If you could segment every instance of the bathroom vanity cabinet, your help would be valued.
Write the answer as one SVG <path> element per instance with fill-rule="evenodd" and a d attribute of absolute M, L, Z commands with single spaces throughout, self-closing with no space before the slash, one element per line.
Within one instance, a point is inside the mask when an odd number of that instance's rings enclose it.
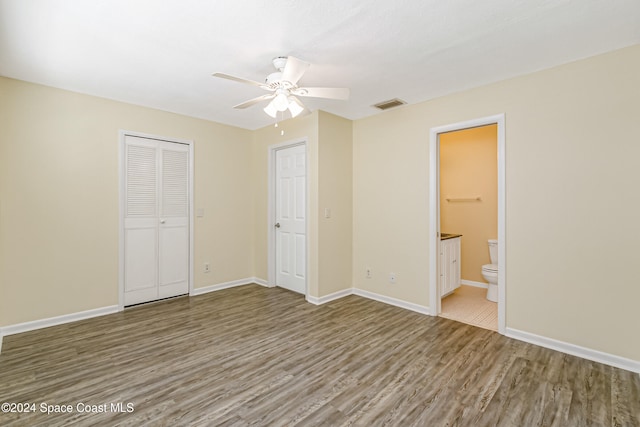
<path fill-rule="evenodd" d="M 440 245 L 440 296 L 443 297 L 451 293 L 460 286 L 461 274 L 460 257 L 461 259 L 461 235 L 455 235 L 443 233 L 441 238 Z"/>

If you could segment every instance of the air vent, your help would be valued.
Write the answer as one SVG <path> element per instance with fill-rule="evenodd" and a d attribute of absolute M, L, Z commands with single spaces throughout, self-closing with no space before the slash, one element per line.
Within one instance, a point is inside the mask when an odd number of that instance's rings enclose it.
<path fill-rule="evenodd" d="M 385 110 L 397 107 L 406 104 L 406 102 L 402 100 L 396 98 L 390 100 L 384 101 L 374 105 L 372 106 L 381 110 Z"/>

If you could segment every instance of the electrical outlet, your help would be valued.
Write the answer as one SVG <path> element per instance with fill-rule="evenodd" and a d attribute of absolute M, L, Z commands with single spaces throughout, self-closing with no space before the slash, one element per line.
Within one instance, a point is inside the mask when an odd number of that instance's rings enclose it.
<path fill-rule="evenodd" d="M 392 272 L 392 273 L 389 274 L 389 281 L 391 284 L 395 284 L 397 280 L 396 274 Z"/>
<path fill-rule="evenodd" d="M 210 271 L 210 263 L 206 262 L 208 263 L 204 263 L 204 265 L 203 272 L 205 273 L 209 273 Z"/>
<path fill-rule="evenodd" d="M 370 268 L 366 268 L 365 275 L 366 273 L 366 278 L 369 279 L 372 277 L 372 273 Z"/>

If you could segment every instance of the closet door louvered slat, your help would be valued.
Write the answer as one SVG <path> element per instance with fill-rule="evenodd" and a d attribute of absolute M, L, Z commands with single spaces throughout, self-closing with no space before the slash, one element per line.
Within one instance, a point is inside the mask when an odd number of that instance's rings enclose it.
<path fill-rule="evenodd" d="M 162 201 L 162 216 L 167 217 L 186 217 L 188 213 L 188 151 L 176 151 L 176 146 L 174 149 L 162 149 L 163 160 Z"/>
<path fill-rule="evenodd" d="M 127 178 L 126 216 L 129 218 L 138 217 L 146 217 L 148 218 L 157 216 L 157 171 L 156 148 L 142 145 L 127 145 L 127 166 L 126 170 Z"/>

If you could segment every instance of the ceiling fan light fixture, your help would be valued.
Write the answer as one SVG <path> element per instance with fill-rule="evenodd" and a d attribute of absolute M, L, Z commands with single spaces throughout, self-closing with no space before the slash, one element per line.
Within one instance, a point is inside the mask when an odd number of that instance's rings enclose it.
<path fill-rule="evenodd" d="M 292 118 L 294 118 L 300 114 L 304 109 L 304 107 L 298 99 L 292 96 L 288 97 L 289 103 L 288 108 L 291 114 Z"/>
<path fill-rule="evenodd" d="M 276 117 L 278 110 L 273 104 L 274 104 L 275 99 L 274 99 L 263 109 L 266 114 L 273 118 L 277 118 Z"/>
<path fill-rule="evenodd" d="M 274 107 L 275 108 L 279 111 L 283 112 L 287 109 L 289 105 L 289 101 L 286 94 L 281 92 L 277 94 L 277 96 L 273 99 L 272 103 Z"/>

